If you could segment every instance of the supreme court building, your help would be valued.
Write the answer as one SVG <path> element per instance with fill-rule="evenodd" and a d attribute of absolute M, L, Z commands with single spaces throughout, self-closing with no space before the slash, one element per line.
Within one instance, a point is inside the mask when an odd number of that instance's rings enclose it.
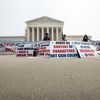
<path fill-rule="evenodd" d="M 27 26 L 25 31 L 25 35 L 23 36 L 0 36 L 0 41 L 26 41 L 24 42 L 28 41 L 32 42 L 41 41 L 43 40 L 44 36 L 45 33 L 49 33 L 51 40 L 54 41 L 61 40 L 61 39 L 63 32 L 63 28 L 64 22 L 59 20 L 55 19 L 45 16 L 41 17 L 31 20 L 27 21 L 26 22 Z M 85 35 L 80 35 L 80 34 L 78 35 L 66 35 L 67 39 L 67 41 L 82 41 L 82 40 L 84 36 Z M 88 35 L 88 36 L 91 41 L 92 37 Z"/>
<path fill-rule="evenodd" d="M 44 37 L 45 32 L 46 33 L 49 33 L 51 40 L 54 41 L 61 40 L 61 39 L 63 32 L 63 28 L 64 22 L 59 20 L 55 19 L 45 16 L 38 18 L 32 20 L 26 21 L 27 26 L 26 31 L 26 37 L 27 41 L 34 41 L 32 42 L 38 41 L 42 41 Z"/>

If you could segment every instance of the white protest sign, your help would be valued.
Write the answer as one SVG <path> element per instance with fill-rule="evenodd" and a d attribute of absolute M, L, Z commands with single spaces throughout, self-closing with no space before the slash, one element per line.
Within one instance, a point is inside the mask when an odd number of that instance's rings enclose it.
<path fill-rule="evenodd" d="M 33 48 L 18 48 L 16 54 L 16 56 L 21 56 L 19 57 L 24 56 L 24 57 L 27 56 L 25 57 L 29 56 L 33 56 Z"/>
<path fill-rule="evenodd" d="M 75 45 L 78 52 L 81 58 L 82 57 L 98 57 L 98 55 L 96 51 L 94 46 L 90 43 L 86 42 L 73 42 L 74 46 Z"/>
<path fill-rule="evenodd" d="M 39 56 L 49 57 L 50 55 L 50 41 L 40 41 L 42 42 L 38 42 L 39 46 L 38 48 L 39 52 Z"/>
<path fill-rule="evenodd" d="M 64 41 L 51 41 L 50 44 L 50 57 L 53 58 L 78 58 L 78 54 L 76 49 L 74 45 L 70 42 Z"/>
<path fill-rule="evenodd" d="M 23 57 L 21 56 L 28 57 L 32 57 L 33 55 L 34 48 L 33 47 L 33 43 L 27 43 L 25 44 L 20 44 L 16 51 L 16 56 L 18 56 Z"/>

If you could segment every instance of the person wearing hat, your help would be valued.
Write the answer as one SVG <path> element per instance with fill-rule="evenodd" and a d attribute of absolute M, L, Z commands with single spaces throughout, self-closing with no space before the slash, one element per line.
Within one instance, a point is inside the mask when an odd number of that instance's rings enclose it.
<path fill-rule="evenodd" d="M 45 35 L 43 39 L 43 41 L 50 41 L 50 38 L 48 33 L 45 33 Z"/>

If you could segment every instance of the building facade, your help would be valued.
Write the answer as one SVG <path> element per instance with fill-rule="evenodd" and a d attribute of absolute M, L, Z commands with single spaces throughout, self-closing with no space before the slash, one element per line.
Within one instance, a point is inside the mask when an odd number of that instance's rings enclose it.
<path fill-rule="evenodd" d="M 63 27 L 64 23 L 65 22 L 61 21 L 45 16 L 42 17 L 28 21 L 26 21 L 27 27 L 26 31 L 26 35 L 27 41 L 34 41 L 32 42 L 38 41 L 42 41 L 44 37 L 45 32 L 46 33 L 49 33 L 51 40 L 54 41 L 61 40 L 61 39 L 63 32 Z"/>
<path fill-rule="evenodd" d="M 0 36 L 0 41 L 27 41 L 27 40 L 26 36 Z M 85 35 L 66 35 L 67 42 L 68 41 L 82 41 L 82 40 L 84 36 Z M 92 36 L 88 36 L 90 40 L 92 40 Z"/>
<path fill-rule="evenodd" d="M 62 21 L 58 21 L 60 20 L 55 19 L 45 16 L 38 18 L 32 20 L 26 21 L 27 27 L 26 26 L 25 36 L 0 36 L 0 41 L 27 41 L 31 42 L 42 41 L 44 37 L 45 32 L 46 33 L 49 33 L 50 37 L 52 41 L 57 41 L 61 40 L 63 33 L 63 28 L 64 22 Z M 82 35 L 66 35 L 67 41 L 82 41 L 82 40 L 84 36 Z M 93 39 L 91 38 L 93 37 L 89 36 L 88 35 L 89 39 Z"/>
<path fill-rule="evenodd" d="M 26 41 L 26 37 L 24 36 L 0 36 L 0 41 Z"/>
<path fill-rule="evenodd" d="M 82 41 L 84 36 L 85 35 L 68 35 L 66 36 L 68 41 Z M 92 40 L 92 36 L 87 35 L 89 36 L 87 37 L 91 40 Z"/>

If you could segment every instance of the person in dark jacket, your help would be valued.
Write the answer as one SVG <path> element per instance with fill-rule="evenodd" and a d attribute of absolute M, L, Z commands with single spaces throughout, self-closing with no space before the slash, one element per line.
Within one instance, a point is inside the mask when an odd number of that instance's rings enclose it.
<path fill-rule="evenodd" d="M 50 41 L 50 38 L 48 33 L 45 33 L 45 35 L 43 39 L 43 41 Z"/>
<path fill-rule="evenodd" d="M 67 41 L 65 33 L 63 36 L 62 34 L 62 41 Z"/>
<path fill-rule="evenodd" d="M 83 40 L 81 41 L 88 42 L 89 40 L 89 39 L 87 35 L 84 35 Z"/>

